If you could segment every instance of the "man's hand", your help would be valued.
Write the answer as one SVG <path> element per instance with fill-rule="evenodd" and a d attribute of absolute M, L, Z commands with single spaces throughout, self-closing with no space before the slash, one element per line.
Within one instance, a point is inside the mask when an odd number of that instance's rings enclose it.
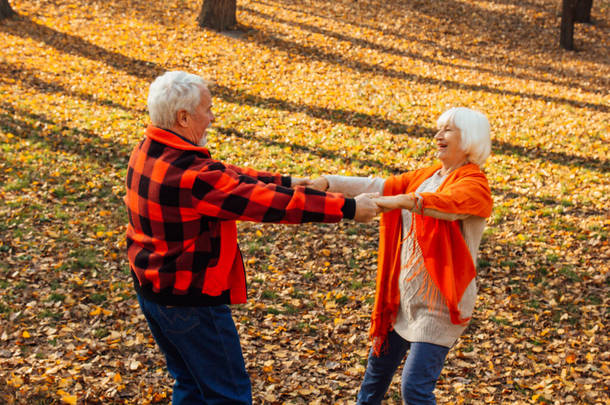
<path fill-rule="evenodd" d="M 314 180 L 311 180 L 310 183 L 307 187 L 311 188 L 324 192 L 328 190 L 329 186 L 328 180 L 324 177 L 319 177 Z"/>
<path fill-rule="evenodd" d="M 358 222 L 368 222 L 372 220 L 379 212 L 379 208 L 375 203 L 373 199 L 379 196 L 379 193 L 368 193 L 364 194 L 361 194 L 355 197 L 356 205 L 356 209 L 355 213 L 354 220 Z"/>
<path fill-rule="evenodd" d="M 397 209 L 403 209 L 412 210 L 415 205 L 415 200 L 413 194 L 399 194 L 401 195 L 385 196 L 373 198 L 373 200 L 382 212 L 386 212 Z"/>
<path fill-rule="evenodd" d="M 291 187 L 299 186 L 310 187 L 312 180 L 308 178 L 305 178 L 291 177 Z"/>

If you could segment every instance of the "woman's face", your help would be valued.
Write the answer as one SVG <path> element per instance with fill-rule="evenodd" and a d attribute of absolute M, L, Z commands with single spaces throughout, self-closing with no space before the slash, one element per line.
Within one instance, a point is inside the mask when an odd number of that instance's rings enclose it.
<path fill-rule="evenodd" d="M 438 129 L 439 130 L 434 137 L 437 145 L 437 157 L 447 166 L 449 166 L 463 162 L 468 157 L 461 147 L 461 137 L 460 130 L 452 124 L 446 124 Z"/>

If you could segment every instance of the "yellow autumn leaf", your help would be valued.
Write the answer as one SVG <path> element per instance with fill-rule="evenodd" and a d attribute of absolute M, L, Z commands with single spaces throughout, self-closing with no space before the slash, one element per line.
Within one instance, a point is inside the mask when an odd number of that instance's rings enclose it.
<path fill-rule="evenodd" d="M 61 398 L 62 402 L 63 402 L 70 405 L 76 405 L 77 403 L 77 399 L 76 395 L 66 395 Z"/>
<path fill-rule="evenodd" d="M 22 332 L 22 337 L 26 339 L 30 338 L 31 336 L 27 330 L 26 330 Z"/>
<path fill-rule="evenodd" d="M 587 353 L 585 357 L 588 363 L 592 363 L 594 362 L 594 358 L 595 358 L 593 354 L 594 353 L 588 352 L 590 353 Z"/>
<path fill-rule="evenodd" d="M 22 386 L 24 382 L 22 378 L 20 376 L 16 376 L 13 374 L 11 374 L 13 378 L 9 379 L 6 380 L 8 385 L 18 388 Z"/>
<path fill-rule="evenodd" d="M 57 393 L 60 397 L 62 402 L 67 404 L 70 405 L 76 405 L 77 403 L 77 397 L 76 395 L 72 395 L 62 390 L 58 390 Z"/>

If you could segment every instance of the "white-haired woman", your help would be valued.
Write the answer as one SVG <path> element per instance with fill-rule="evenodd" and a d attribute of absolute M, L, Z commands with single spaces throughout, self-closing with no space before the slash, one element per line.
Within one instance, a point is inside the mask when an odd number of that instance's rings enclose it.
<path fill-rule="evenodd" d="M 487 217 L 491 214 L 492 202 L 490 190 L 485 174 L 480 169 L 489 155 L 491 147 L 489 122 L 482 113 L 466 108 L 459 107 L 450 109 L 441 115 L 437 121 L 438 131 L 434 137 L 440 162 L 432 166 L 383 179 L 339 176 L 324 176 L 312 181 L 313 188 L 355 195 L 366 192 L 378 192 L 383 196 L 374 200 L 382 210 L 375 305 L 371 319 L 370 336 L 373 342 L 365 374 L 358 397 L 358 404 L 380 404 L 396 370 L 407 354 L 402 376 L 402 395 L 405 404 L 435 404 L 434 389 L 448 351 L 465 329 L 473 311 L 476 298 L 475 265 L 478 249 Z"/>

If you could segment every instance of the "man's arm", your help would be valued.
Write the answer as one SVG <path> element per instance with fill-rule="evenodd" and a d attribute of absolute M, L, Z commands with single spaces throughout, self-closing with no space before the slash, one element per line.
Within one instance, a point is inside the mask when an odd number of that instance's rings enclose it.
<path fill-rule="evenodd" d="M 239 174 L 246 175 L 254 178 L 257 180 L 267 184 L 275 184 L 280 185 L 286 187 L 290 187 L 293 185 L 290 176 L 284 176 L 280 174 L 263 171 L 250 168 L 244 168 L 230 164 L 222 163 L 226 168 L 231 170 Z"/>
<path fill-rule="evenodd" d="M 302 187 L 294 189 L 275 184 L 259 181 L 246 174 L 241 174 L 218 162 L 210 166 L 208 170 L 199 172 L 193 184 L 193 205 L 200 214 L 215 218 L 230 220 L 242 220 L 258 222 L 291 223 L 295 224 L 309 222 L 337 222 L 344 218 L 365 221 L 371 220 L 377 213 L 376 206 L 369 197 L 363 196 L 358 199 L 346 198 L 340 194 L 322 192 Z"/>

